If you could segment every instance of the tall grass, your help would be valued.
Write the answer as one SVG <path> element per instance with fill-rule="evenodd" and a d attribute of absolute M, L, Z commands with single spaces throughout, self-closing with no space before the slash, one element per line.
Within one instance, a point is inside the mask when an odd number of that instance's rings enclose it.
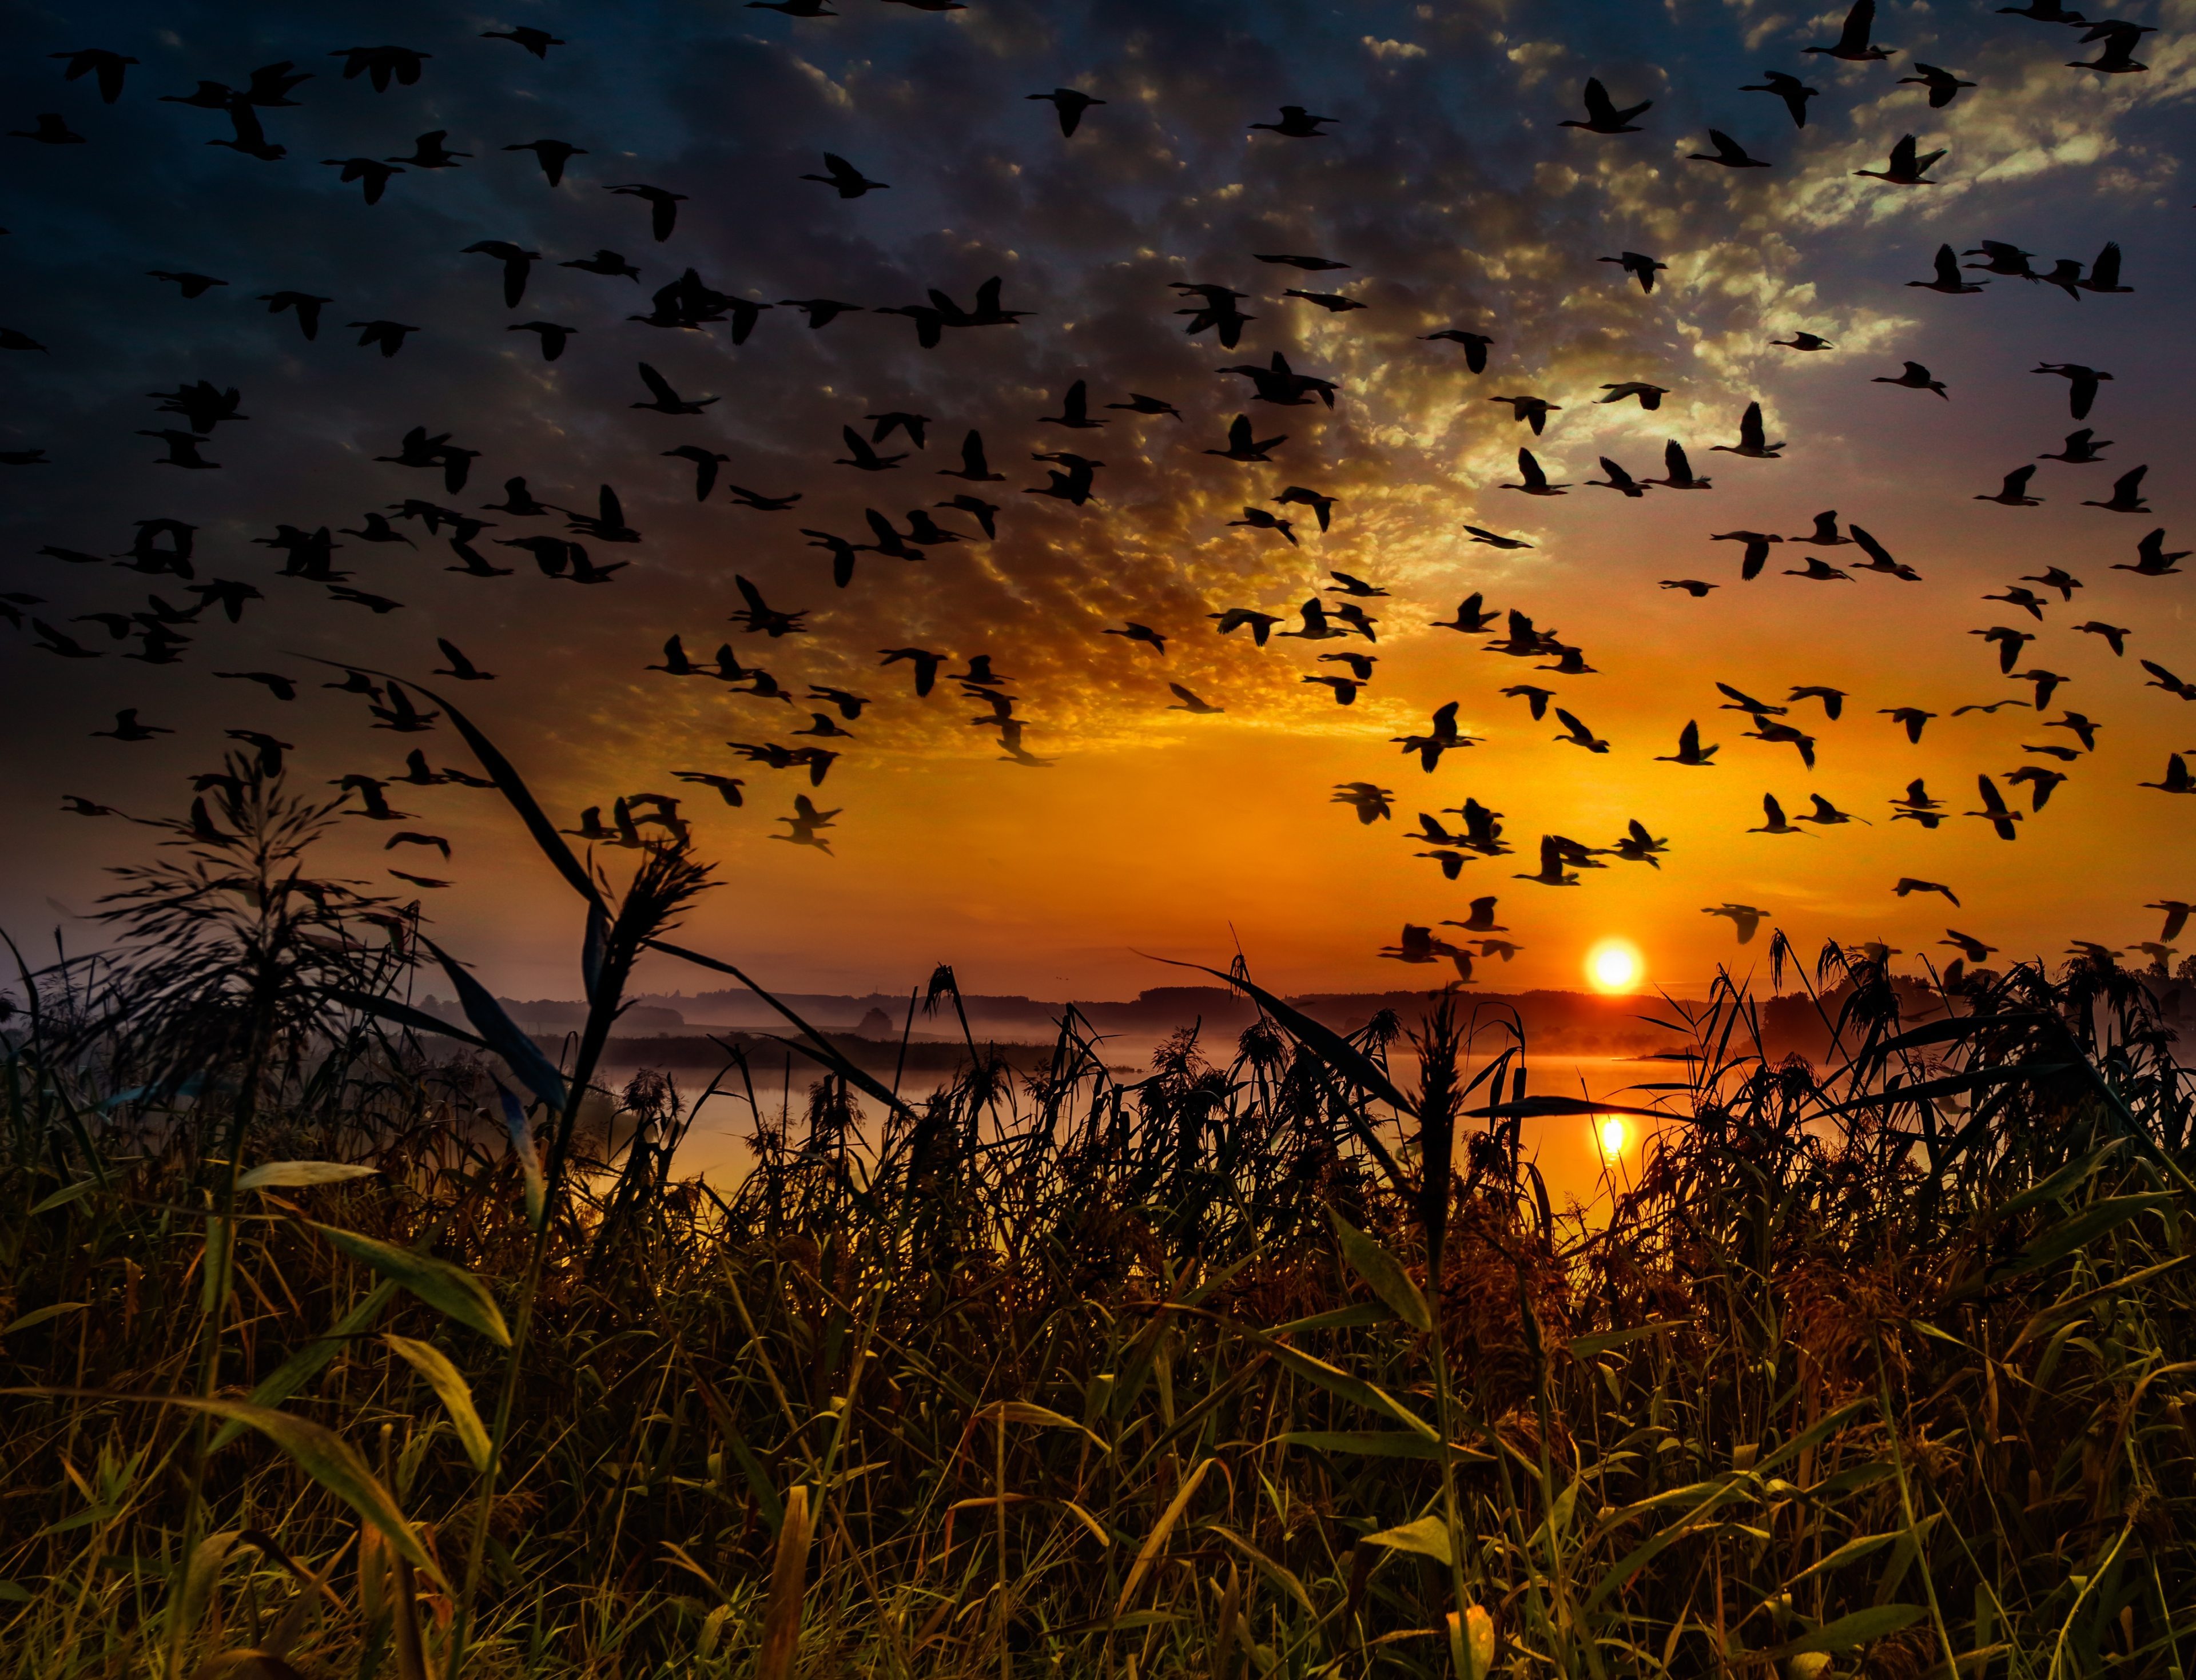
<path fill-rule="evenodd" d="M 1700 1052 L 1682 1080 L 1638 1094 L 1664 1115 L 1604 1218 L 1552 1207 L 1523 1143 L 1534 1118 L 1583 1124 L 1583 1103 L 1534 1096 L 1516 1022 L 1461 1015 L 1451 998 L 1342 1039 L 1233 973 L 1263 1017 L 1232 1046 L 1181 1034 L 1126 1082 L 1072 1011 L 1043 1070 L 1020 1077 L 969 1036 L 960 1075 L 916 1103 L 800 1036 L 818 1066 L 804 1111 L 777 1113 L 736 1065 L 705 1095 L 748 1111 L 755 1165 L 736 1184 L 676 1179 L 671 1152 L 701 1099 L 650 1076 L 611 1094 L 595 1074 L 633 962 L 650 948 L 745 975 L 669 938 L 708 875 L 670 844 L 615 880 L 569 856 L 589 1021 L 552 1064 L 402 914 L 306 874 L 318 814 L 243 765 L 211 828 L 123 882 L 107 952 L 25 969 L 0 1067 L 0 1675 L 541 1676 L 1026 1676 L 1718 1675 L 2174 1676 L 2196 1631 L 2196 1369 L 2188 1088 L 2145 984 L 2101 962 L 1970 978 L 1916 1023 L 1879 966 L 1831 950 L 1811 981 L 1834 1048 L 1820 1066 L 1764 1057 L 1751 999 L 1728 982 L 1680 1020 Z M 457 1036 L 402 1001 L 421 964 L 459 987 L 474 1030 Z M 563 852 L 506 764 L 476 743 L 535 835 Z M 1417 1088 L 1394 1083 L 1388 1053 L 1409 1033 Z"/>

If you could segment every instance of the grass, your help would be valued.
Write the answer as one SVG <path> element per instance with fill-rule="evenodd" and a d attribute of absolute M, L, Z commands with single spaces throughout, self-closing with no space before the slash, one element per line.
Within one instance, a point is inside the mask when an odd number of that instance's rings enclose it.
<path fill-rule="evenodd" d="M 1815 1067 L 1762 1056 L 1754 1002 L 1728 983 L 1679 1022 L 1701 1054 L 1651 1100 L 1671 1115 L 1605 1225 L 1554 1209 L 1521 1144 L 1525 1123 L 1585 1107 L 1533 1094 L 1514 1022 L 1459 1017 L 1451 999 L 1343 1039 L 1256 988 L 1263 1019 L 1229 1047 L 1180 1036 L 1126 1082 L 1072 1014 L 1043 1069 L 1019 1074 L 967 1035 L 958 1075 L 917 1105 L 788 1019 L 818 1065 L 805 1111 L 782 1117 L 733 1063 L 709 1094 L 751 1107 L 755 1166 L 738 1184 L 676 1180 L 671 1155 L 702 1094 L 645 1075 L 616 1094 L 594 1086 L 632 965 L 651 949 L 748 979 L 673 937 L 709 873 L 674 845 L 644 852 L 618 888 L 568 854 L 500 754 L 452 715 L 581 900 L 588 1023 L 552 1065 L 403 911 L 308 873 L 327 812 L 239 764 L 213 828 L 121 879 L 102 955 L 24 967 L 0 1080 L 0 1677 L 1168 1677 L 1789 1675 L 2182 1676 L 2196 1627 L 2196 1376 L 2188 1088 L 2142 980 L 2095 961 L 1968 978 L 1917 1026 L 1880 967 L 1830 950 L 1810 980 L 1833 1050 Z M 413 980 L 459 985 L 471 1042 L 405 1006 Z M 1388 1054 L 1408 1032 L 1418 1085 L 1396 1088 Z M 941 969 L 927 1004 L 949 1024 L 959 995 Z"/>

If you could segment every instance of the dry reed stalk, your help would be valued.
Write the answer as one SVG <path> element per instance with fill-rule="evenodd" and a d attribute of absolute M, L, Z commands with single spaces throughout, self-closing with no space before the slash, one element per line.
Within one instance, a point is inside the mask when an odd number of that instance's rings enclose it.
<path fill-rule="evenodd" d="M 806 1485 L 796 1485 L 788 1491 L 776 1546 L 754 1680 L 791 1680 L 800 1637 L 812 1524 L 809 1491 Z"/>

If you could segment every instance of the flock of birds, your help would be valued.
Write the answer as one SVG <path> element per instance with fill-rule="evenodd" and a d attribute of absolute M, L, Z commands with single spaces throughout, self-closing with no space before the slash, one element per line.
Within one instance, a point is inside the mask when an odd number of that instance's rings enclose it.
<path fill-rule="evenodd" d="M 862 556 L 917 562 L 936 549 L 995 540 L 1014 498 L 1028 495 L 1082 507 L 1096 499 L 1102 461 L 1082 436 L 1111 425 L 1185 419 L 1166 397 L 1131 390 L 1097 394 L 1078 378 L 1060 393 L 1056 412 L 1032 417 L 1044 482 L 1015 485 L 975 430 L 951 447 L 937 419 L 894 408 L 849 417 L 834 465 L 885 487 L 907 483 L 910 472 L 956 481 L 953 493 L 895 514 L 871 506 L 852 535 L 800 522 L 800 490 L 756 489 L 729 481 L 731 457 L 705 442 L 687 442 L 661 452 L 688 473 L 696 500 L 789 517 L 809 546 L 829 557 L 833 584 L 852 587 Z M 502 479 L 500 500 L 460 505 L 483 453 L 423 424 L 395 438 L 376 462 L 427 478 L 427 494 L 402 495 L 352 523 L 307 528 L 288 523 L 252 540 L 281 557 L 284 581 L 379 617 L 405 603 L 354 583 L 337 556 L 439 541 L 465 575 L 508 577 L 529 558 L 544 579 L 584 586 L 607 585 L 630 563 L 604 551 L 643 541 L 615 488 L 603 483 L 591 502 L 539 497 L 524 475 Z M 70 661 L 113 655 L 147 665 L 176 665 L 204 632 L 240 622 L 261 590 L 221 576 L 200 577 L 195 526 L 171 517 L 137 520 L 120 551 L 47 544 L 39 554 L 68 566 L 118 566 L 153 582 L 143 603 L 75 615 L 58 623 L 32 593 L 0 592 L 0 610 L 32 647 Z M 1991 624 L 1969 632 L 1984 641 L 2002 678 L 2026 693 L 1960 706 L 1951 714 L 2031 707 L 2043 739 L 2022 747 L 2035 762 L 1978 776 L 1975 809 L 1933 797 L 1921 778 L 1890 800 L 1891 819 L 1932 831 L 1952 820 L 1982 820 L 2004 841 L 2041 813 L 2105 726 L 2078 710 L 2047 715 L 2068 678 L 2028 653 L 2050 614 L 2071 606 L 2083 581 L 2054 564 L 1983 597 L 2039 628 Z M 648 669 L 763 703 L 786 727 L 727 743 L 746 776 L 707 767 L 671 774 L 736 807 L 758 769 L 794 772 L 818 790 L 872 696 L 829 683 L 789 682 L 725 640 L 704 655 L 679 633 Z M 999 277 L 966 303 L 933 288 L 920 302 L 867 306 L 824 296 L 769 303 L 714 289 L 693 268 L 643 289 L 643 269 L 620 251 L 601 248 L 558 266 L 629 287 L 650 306 L 627 318 L 656 330 L 705 331 L 725 324 L 735 345 L 757 331 L 766 311 L 794 313 L 819 332 L 852 313 L 904 318 L 919 347 L 935 349 L 950 333 L 1016 326 L 1032 313 L 1008 307 Z M 1301 679 L 1350 707 L 1377 677 L 1381 584 L 1343 570 L 1286 614 L 1224 604 L 1209 615 L 1218 634 L 1324 644 Z M 1527 675 L 1500 689 L 1556 741 L 1588 754 L 1616 751 L 1553 682 L 1595 675 L 1585 649 L 1517 609 L 1471 593 L 1439 626 L 1527 667 Z M 2126 293 L 2118 244 L 2086 263 L 1986 240 L 1963 251 L 1940 246 L 1927 276 L 1907 283 L 1946 295 L 1972 295 L 1998 281 L 2050 285 L 2073 300 Z M 1858 573 L 1917 583 L 1922 574 L 1834 509 L 1800 535 L 1742 529 L 1711 533 L 1740 547 L 1740 581 L 1756 579 L 1779 547 L 1796 560 L 1783 576 L 1818 583 L 1857 583 Z M 878 649 L 880 667 L 904 667 L 918 699 L 944 682 L 979 709 L 971 725 L 995 735 L 1004 761 L 1048 766 L 1026 741 L 1015 679 L 991 658 L 909 644 Z M 1244 382 L 1242 410 L 1202 453 L 1243 468 L 1270 465 L 1286 436 L 1253 416 L 1270 407 L 1332 407 L 1347 394 L 1277 349 L 1218 370 Z M 292 61 L 253 69 L 240 87 L 210 80 L 160 100 L 220 114 L 232 131 L 205 143 L 274 163 L 288 156 L 263 114 L 299 104 L 292 95 L 312 77 Z M 212 471 L 218 429 L 248 420 L 241 391 L 205 378 L 150 395 L 156 424 L 140 430 L 179 471 Z M 1796 684 L 1777 700 L 1719 683 L 1746 738 L 1792 748 L 1811 771 L 1822 738 L 1845 718 L 1849 695 L 1830 685 Z M 1456 881 L 1467 864 L 1511 854 L 1501 812 L 1468 797 L 1461 805 L 1419 813 L 1413 852 Z M 1413 963 L 1453 962 L 1462 981 L 1477 957 L 1510 960 L 1497 898 L 1476 898 L 1465 920 L 1411 926 L 1384 955 Z M 1540 836 L 1537 869 L 1513 878 L 1549 887 L 1576 886 L 1612 860 L 1658 868 L 1670 844 L 1636 818 L 1608 845 Z M 592 845 L 643 848 L 688 832 L 683 798 L 661 792 L 627 794 L 585 810 L 570 833 Z M 323 160 L 376 206 L 411 172 L 465 167 L 475 155 L 449 146 L 450 130 L 420 133 L 407 153 Z M 411 749 L 402 772 L 339 777 L 355 815 L 396 826 L 416 819 L 391 803 L 391 792 L 487 781 Z M 1294 548 L 1308 523 L 1326 532 L 1343 499 L 1309 484 L 1245 501 L 1232 526 Z M 1256 318 L 1252 292 L 1187 277 L 1172 284 L 1189 335 L 1234 351 Z M 1998 10 L 2081 32 L 2095 58 L 2073 66 L 2106 77 L 2136 72 L 2145 26 L 2089 20 L 2049 0 Z M 440 713 L 396 679 L 335 667 L 321 687 L 364 701 L 373 729 L 408 736 L 432 730 Z M 1251 252 L 1256 261 L 1304 280 L 1280 297 L 1340 317 L 1369 307 L 1342 287 L 1350 264 L 1326 255 Z M 1659 476 L 1604 457 L 1584 484 L 1637 501 L 1650 493 L 1710 492 L 1677 439 L 1667 442 Z M 416 85 L 434 54 L 397 46 L 350 47 L 329 55 L 378 92 Z M 775 605 L 743 574 L 731 619 L 765 644 L 806 634 L 809 609 Z M 1641 132 L 1650 100 L 1621 106 L 1598 78 L 1563 126 L 1600 139 Z M 504 305 L 522 309 L 535 265 L 553 259 L 509 240 L 480 239 L 457 254 L 494 263 Z M 1867 821 L 1817 794 L 1790 814 L 1773 793 L 1752 833 L 1784 838 Z M 706 415 L 717 396 L 684 392 L 648 361 L 638 361 L 633 409 L 669 419 Z M 69 82 L 88 79 L 108 104 L 126 93 L 135 58 L 95 48 L 52 54 Z M 1392 740 L 1425 771 L 1478 742 L 1442 705 L 1423 730 Z M 1884 167 L 1854 171 L 1895 189 L 1935 185 L 1945 150 L 1922 152 L 1910 134 L 1891 147 Z M 1875 0 L 1858 0 L 1836 41 L 1805 50 L 1849 63 L 1887 63 L 1895 55 L 1873 40 Z M 670 242 L 686 194 L 636 181 L 600 184 L 645 210 L 645 233 L 656 245 Z M 820 809 L 805 790 L 771 838 L 827 852 L 839 809 Z M 1758 401 L 1707 453 L 1777 461 L 1787 445 L 1771 441 Z M 2111 372 L 2072 363 L 2041 362 L 2034 372 L 2065 381 L 2071 419 L 2086 420 Z M 335 299 L 297 289 L 255 297 L 315 339 Z M 823 170 L 802 176 L 847 200 L 890 188 L 846 158 L 823 153 Z M 1274 139 L 1317 141 L 1338 120 L 1292 104 L 1246 128 Z M 1487 398 L 1537 440 L 1565 405 L 1523 389 Z M 587 149 L 562 138 L 517 141 L 500 150 L 529 154 L 553 188 Z M 1332 796 L 1367 825 L 1392 818 L 1396 794 L 1373 780 L 1340 783 Z M 1496 338 L 1476 326 L 1446 326 L 1419 336 L 1455 348 L 1465 373 L 1482 376 Z M 2148 579 L 2179 574 L 2163 527 L 2150 529 L 2116 568 Z M 224 839 L 205 798 L 233 770 L 195 778 L 198 797 L 187 818 L 156 820 L 204 843 Z M 1126 653 L 1163 661 L 1175 631 L 1133 620 L 1103 629 Z M 1781 101 L 1798 129 L 1821 91 L 1789 72 L 1742 89 Z M 359 348 L 395 357 L 419 326 L 386 319 L 349 320 Z M 1051 106 L 1063 139 L 1107 101 L 1062 87 L 1026 95 Z M 2146 465 L 2121 471 L 2108 494 L 2082 502 L 2108 513 L 2144 515 Z M 1559 498 L 1581 487 L 1553 481 L 1528 445 L 1502 491 Z M 1941 111 L 1977 84 L 1935 66 L 1915 63 L 1910 83 Z M 1698 719 L 1655 760 L 1691 770 L 1713 768 L 1721 743 L 1704 740 Z M 294 702 L 311 680 L 271 670 L 217 670 L 215 676 Z M 1689 160 L 1731 170 L 1771 169 L 1720 129 Z M 1639 379 L 1611 380 L 1588 401 L 1658 410 L 1669 388 Z M 2092 427 L 2039 458 L 2067 469 L 2095 467 L 2111 447 Z M 1626 250 L 1598 259 L 1652 292 L 1669 265 L 1645 252 Z M 14 136 L 48 147 L 88 142 L 62 113 L 42 113 Z M 2031 461 L 1977 498 L 2009 507 L 2037 506 Z M 552 363 L 582 329 L 541 318 L 507 329 L 530 336 Z M 448 839 L 425 829 L 391 826 L 384 849 L 448 858 Z M 2135 947 L 2163 967 L 2190 907 L 2162 900 L 2161 939 Z M 98 736 L 144 743 L 171 731 L 129 707 Z M 1945 384 L 1921 362 L 1875 382 L 1949 401 Z M 149 276 L 196 300 L 230 283 L 202 272 L 161 269 Z M 291 744 L 262 730 L 228 734 L 270 772 Z M 532 27 L 484 31 L 540 60 L 567 43 Z M 449 638 L 434 674 L 461 684 L 492 679 Z M 1917 743 L 1937 714 L 1912 705 L 1872 708 Z M 2124 657 L 2134 629 L 2095 619 L 2069 626 Z M 748 0 L 752 8 L 807 20 L 836 15 L 822 0 Z M 2196 683 L 2137 653 L 2152 687 L 2196 700 Z M 1703 913 L 1729 920 L 1742 945 L 1769 912 L 1737 902 Z M 1534 544 L 1481 524 L 1464 528 L 1472 542 L 1499 552 Z M 2181 753 L 2170 756 L 2156 789 L 2196 794 Z M 1224 709 L 1180 682 L 1170 708 L 1197 717 Z M 1997 949 L 1947 929 L 1959 961 L 1980 964 Z M 1945 883 L 1901 876 L 1891 890 L 1961 901 Z M 30 330 L 0 326 L 0 351 L 43 352 Z M 1806 329 L 1772 342 L 1797 355 L 1833 348 Z M 1660 580 L 1696 600 L 1725 586 L 1694 576 Z M 46 451 L 0 451 L 0 465 L 46 465 Z M 964 9 L 956 0 L 887 0 L 929 13 Z M 428 890 L 451 883 L 413 869 L 390 869 Z M 67 807 L 87 816 L 119 812 L 70 794 Z"/>

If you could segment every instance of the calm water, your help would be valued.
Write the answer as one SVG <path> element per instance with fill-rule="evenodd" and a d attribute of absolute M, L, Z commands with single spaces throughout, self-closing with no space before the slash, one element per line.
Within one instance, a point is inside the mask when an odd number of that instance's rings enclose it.
<path fill-rule="evenodd" d="M 1527 1155 L 1536 1161 L 1556 1204 L 1575 1201 L 1589 1206 L 1609 1200 L 1611 1177 L 1625 1181 L 1656 1122 L 1637 1118 L 1581 1117 L 1524 1123 L 1523 1142 Z M 1684 1064 L 1603 1056 L 1549 1056 L 1531 1062 L 1528 1089 L 1533 1094 L 1567 1095 L 1651 1107 L 1657 1094 L 1635 1089 L 1641 1084 L 1684 1079 Z M 745 1140 L 754 1129 L 744 1085 L 735 1077 L 702 1107 L 677 1154 L 675 1171 L 701 1175 L 722 1183 L 738 1181 L 753 1163 Z M 775 1122 L 789 1093 L 783 1070 L 756 1068 L 755 1097 L 765 1115 Z M 789 1094 L 796 1127 L 817 1070 L 795 1058 Z M 677 1076 L 682 1099 L 691 1105 L 708 1086 L 708 1076 L 684 1069 Z M 917 1102 L 944 1082 L 943 1076 L 904 1081 L 901 1094 Z M 1392 1071 L 1407 1090 L 1418 1071 L 1411 1058 L 1398 1057 Z M 608 1080 L 621 1085 L 635 1071 L 628 1067 L 606 1070 Z M 1475 1106 L 1485 1098 L 1485 1087 L 1472 1098 Z"/>

